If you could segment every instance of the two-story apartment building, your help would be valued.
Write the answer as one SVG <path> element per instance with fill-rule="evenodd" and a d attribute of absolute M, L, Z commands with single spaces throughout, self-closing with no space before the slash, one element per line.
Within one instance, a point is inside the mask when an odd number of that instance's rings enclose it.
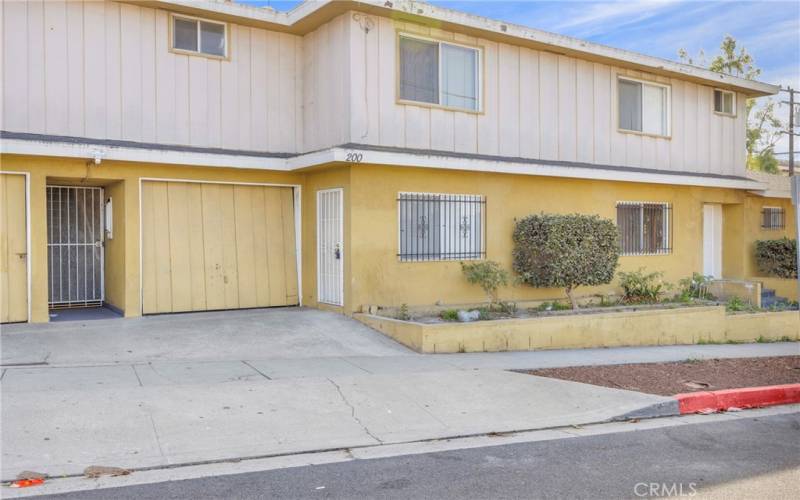
<path fill-rule="evenodd" d="M 323 306 L 350 313 L 372 304 L 386 305 L 476 302 L 482 295 L 462 279 L 459 261 L 486 258 L 510 268 L 514 219 L 537 212 L 594 213 L 615 220 L 620 228 L 622 269 L 660 270 L 673 282 L 694 272 L 729 278 L 749 278 L 756 274 L 751 255 L 753 239 L 789 235 L 791 204 L 745 174 L 745 100 L 778 92 L 775 86 L 420 3 L 403 1 L 309 1 L 287 13 L 221 1 L 8 0 L 2 3 L 2 171 L 0 189 L 2 321 L 47 321 L 50 308 L 106 303 L 130 316 L 154 313 L 294 305 Z M 514 286 L 501 293 L 512 300 L 555 298 L 563 292 Z"/>

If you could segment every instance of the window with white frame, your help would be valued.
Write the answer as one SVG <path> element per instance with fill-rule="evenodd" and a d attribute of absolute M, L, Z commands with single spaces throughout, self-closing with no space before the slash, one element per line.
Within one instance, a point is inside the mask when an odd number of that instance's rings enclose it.
<path fill-rule="evenodd" d="M 480 111 L 480 50 L 471 47 L 404 35 L 399 36 L 399 100 L 426 103 L 471 111 Z"/>
<path fill-rule="evenodd" d="M 621 255 L 633 255 L 666 254 L 671 253 L 671 205 L 667 203 L 639 202 L 618 202 L 616 207 L 617 211 L 617 225 L 619 233 Z"/>
<path fill-rule="evenodd" d="M 400 193 L 398 197 L 399 248 L 398 258 L 403 261 L 469 260 L 485 258 L 485 197 L 478 195 L 418 193 Z"/>
<path fill-rule="evenodd" d="M 735 93 L 718 89 L 714 89 L 714 111 L 721 114 L 731 115 L 735 115 Z"/>
<path fill-rule="evenodd" d="M 179 51 L 190 52 L 219 57 L 227 57 L 227 24 L 189 17 L 172 15 L 172 48 Z"/>
<path fill-rule="evenodd" d="M 669 136 L 670 119 L 669 115 L 670 103 L 670 90 L 669 86 L 627 78 L 619 77 L 618 82 L 618 125 L 621 130 L 631 131 L 654 135 Z"/>

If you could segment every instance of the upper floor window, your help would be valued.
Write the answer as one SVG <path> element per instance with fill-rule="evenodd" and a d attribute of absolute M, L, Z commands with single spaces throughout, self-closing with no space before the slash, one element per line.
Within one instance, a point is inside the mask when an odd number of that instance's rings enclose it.
<path fill-rule="evenodd" d="M 716 89 L 714 89 L 714 111 L 721 114 L 731 115 L 735 115 L 735 95 L 733 92 Z"/>
<path fill-rule="evenodd" d="M 671 205 L 667 203 L 649 202 L 617 202 L 617 224 L 619 232 L 621 255 L 642 255 L 665 254 L 671 253 Z"/>
<path fill-rule="evenodd" d="M 669 136 L 669 128 L 670 90 L 668 86 L 634 79 L 619 77 L 618 82 L 618 107 L 619 129 L 627 131 L 631 131 L 660 136 Z"/>
<path fill-rule="evenodd" d="M 399 193 L 398 200 L 399 243 L 399 257 L 401 261 L 425 261 L 481 259 L 485 257 L 485 207 L 486 201 L 484 196 L 461 194 L 409 193 Z"/>
<path fill-rule="evenodd" d="M 784 229 L 785 225 L 785 213 L 783 208 L 779 207 L 763 207 L 762 212 L 761 228 L 766 229 Z"/>
<path fill-rule="evenodd" d="M 480 51 L 475 48 L 405 35 L 399 35 L 399 100 L 433 104 L 450 108 L 472 111 L 480 111 Z"/>
<path fill-rule="evenodd" d="M 172 48 L 178 51 L 195 53 L 218 57 L 227 57 L 227 24 L 189 17 L 173 15 L 171 19 L 172 25 Z"/>

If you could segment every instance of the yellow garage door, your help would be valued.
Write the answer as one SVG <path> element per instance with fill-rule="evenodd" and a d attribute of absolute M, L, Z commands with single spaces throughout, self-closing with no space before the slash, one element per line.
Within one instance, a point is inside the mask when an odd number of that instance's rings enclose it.
<path fill-rule="evenodd" d="M 26 208 L 26 195 L 25 176 L 17 174 L 0 174 L 0 323 L 28 321 L 27 267 Z"/>
<path fill-rule="evenodd" d="M 292 188 L 285 187 L 156 181 L 142 182 L 143 313 L 156 313 L 296 305 L 298 300 L 294 205 Z"/>

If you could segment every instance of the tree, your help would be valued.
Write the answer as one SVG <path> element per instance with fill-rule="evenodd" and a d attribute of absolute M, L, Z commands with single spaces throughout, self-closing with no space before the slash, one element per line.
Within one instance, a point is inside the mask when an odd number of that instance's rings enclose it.
<path fill-rule="evenodd" d="M 614 277 L 619 255 L 618 231 L 613 221 L 594 215 L 573 214 L 569 215 L 539 214 L 525 217 L 517 222 L 514 232 L 513 268 L 522 282 L 535 287 L 550 288 L 564 288 L 573 308 L 577 309 L 578 305 L 573 293 L 578 286 L 592 286 L 610 283 Z"/>
<path fill-rule="evenodd" d="M 773 173 L 778 173 L 778 162 L 774 155 L 774 148 L 785 125 L 775 115 L 775 102 L 771 99 L 767 99 L 763 106 L 757 108 L 755 99 L 746 99 L 746 110 L 747 130 L 746 134 L 747 168 Z M 757 78 L 761 73 L 760 69 L 755 66 L 755 61 L 743 46 L 737 49 L 737 41 L 730 35 L 726 35 L 720 46 L 721 53 L 714 57 L 708 67 L 712 71 L 723 73 L 750 80 Z M 695 64 L 694 60 L 690 57 L 685 49 L 678 49 L 678 55 L 682 62 L 689 64 Z M 701 51 L 698 56 L 699 64 L 705 66 L 705 54 Z"/>

